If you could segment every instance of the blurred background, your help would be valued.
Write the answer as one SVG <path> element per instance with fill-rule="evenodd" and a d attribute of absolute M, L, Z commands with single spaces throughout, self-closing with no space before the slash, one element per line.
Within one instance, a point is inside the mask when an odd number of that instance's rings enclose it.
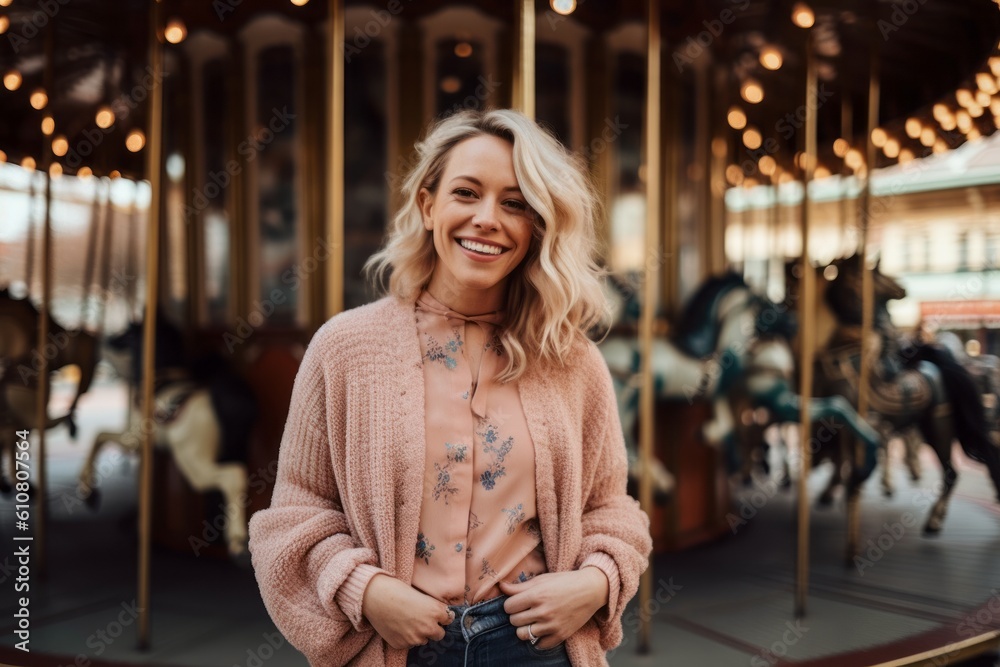
<path fill-rule="evenodd" d="M 432 0 L 0 0 L 0 591 L 0 663 L 15 665 L 305 666 L 306 660 L 278 634 L 260 600 L 245 548 L 247 518 L 269 504 L 292 383 L 312 332 L 336 313 L 379 298 L 359 270 L 381 243 L 418 140 L 432 121 L 465 108 L 518 107 L 584 159 L 605 207 L 598 229 L 615 319 L 601 344 L 616 383 L 635 493 L 651 516 L 656 553 L 642 591 L 624 613 L 625 643 L 608 657 L 611 665 L 995 665 L 1000 633 L 1000 139 L 1000 8 L 994 0 L 626 0 L 447 2 Z M 19 570 L 18 550 L 30 543 L 30 575 Z"/>

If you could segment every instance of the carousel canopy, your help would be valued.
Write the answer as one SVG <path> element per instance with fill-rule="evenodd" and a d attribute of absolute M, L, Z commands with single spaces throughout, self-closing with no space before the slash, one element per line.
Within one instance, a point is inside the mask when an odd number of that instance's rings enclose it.
<path fill-rule="evenodd" d="M 1000 120 L 1000 58 L 996 57 L 1000 28 L 1000 9 L 993 0 L 821 1 L 805 3 L 788 0 L 716 0 L 698 3 L 664 0 L 661 10 L 665 42 L 664 71 L 668 77 L 710 76 L 714 89 L 713 110 L 722 128 L 728 120 L 739 159 L 756 159 L 772 153 L 780 165 L 791 171 L 804 116 L 805 29 L 795 23 L 810 23 L 817 58 L 820 162 L 833 165 L 864 142 L 868 84 L 873 56 L 881 83 L 879 165 L 956 147 L 964 141 L 993 133 Z M 142 177 L 148 93 L 152 85 L 171 85 L 184 76 L 183 58 L 176 47 L 168 43 L 165 73 L 153 73 L 148 66 L 148 14 L 151 3 L 145 0 L 47 0 L 39 3 L 7 0 L 0 2 L 0 66 L 5 86 L 0 91 L 0 148 L 6 161 L 42 164 L 49 132 L 54 160 L 69 174 L 82 168 Z M 167 42 L 181 42 L 187 35 L 206 30 L 235 43 L 243 26 L 263 14 L 279 14 L 323 31 L 329 4 L 318 0 L 164 0 L 162 14 Z M 541 21 L 563 21 L 557 9 L 598 36 L 623 24 L 644 21 L 645 2 L 564 2 L 537 0 Z M 455 2 L 394 0 L 384 3 L 347 3 L 417 21 Z M 474 3 L 476 8 L 513 27 L 515 2 Z M 694 104 L 684 98 L 667 103 Z"/>

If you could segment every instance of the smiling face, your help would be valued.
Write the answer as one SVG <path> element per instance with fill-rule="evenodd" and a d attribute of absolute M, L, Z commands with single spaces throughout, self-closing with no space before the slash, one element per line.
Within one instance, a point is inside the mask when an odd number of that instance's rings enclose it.
<path fill-rule="evenodd" d="M 428 289 L 435 298 L 458 312 L 473 314 L 502 309 L 509 274 L 525 259 L 531 241 L 535 217 L 518 186 L 514 170 L 512 145 L 503 139 L 490 135 L 480 135 L 460 142 L 450 150 L 435 194 L 424 188 L 417 195 L 425 229 L 432 232 L 437 259 Z"/>

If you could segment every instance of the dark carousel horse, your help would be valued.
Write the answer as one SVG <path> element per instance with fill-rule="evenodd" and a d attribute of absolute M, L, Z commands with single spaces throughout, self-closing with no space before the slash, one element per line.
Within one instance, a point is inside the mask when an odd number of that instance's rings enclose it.
<path fill-rule="evenodd" d="M 887 301 L 905 297 L 905 289 L 893 279 L 880 273 L 877 266 L 872 270 L 875 296 L 869 384 L 869 404 L 884 435 L 917 426 L 927 444 L 931 446 L 942 465 L 943 481 L 941 494 L 932 508 L 924 527 L 925 534 L 940 533 L 952 491 L 958 476 L 951 461 L 952 441 L 957 438 L 967 456 L 986 465 L 1000 497 L 1000 449 L 991 441 L 984 417 L 979 389 L 972 377 L 944 347 L 924 344 L 906 344 L 889 319 Z M 815 374 L 817 394 L 839 394 L 855 402 L 858 392 L 860 369 L 862 261 L 856 256 L 834 262 L 836 276 L 826 281 L 820 271 L 817 278 L 819 321 L 824 321 L 823 310 L 837 324 L 823 349 L 817 352 Z"/>
<path fill-rule="evenodd" d="M 10 480 L 3 473 L 3 465 L 0 459 L 0 492 L 9 493 L 15 470 L 14 434 L 21 430 L 49 429 L 66 423 L 72 438 L 76 437 L 75 412 L 79 399 L 89 388 L 93 379 L 98 357 L 96 337 L 82 330 L 68 330 L 60 326 L 50 315 L 48 340 L 38 347 L 38 330 L 39 312 L 29 299 L 15 299 L 5 287 L 0 290 L 0 450 L 6 447 L 9 455 Z M 36 403 L 40 385 L 41 354 L 46 358 L 50 372 L 72 365 L 79 367 L 79 380 L 73 400 L 65 414 L 53 417 L 48 416 L 43 426 L 36 421 Z"/>

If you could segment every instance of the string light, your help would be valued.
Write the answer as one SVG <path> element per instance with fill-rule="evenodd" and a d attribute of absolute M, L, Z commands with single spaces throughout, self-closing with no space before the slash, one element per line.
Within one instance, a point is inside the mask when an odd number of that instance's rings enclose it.
<path fill-rule="evenodd" d="M 888 136 L 886 132 L 883 128 L 874 128 L 871 135 L 871 141 L 875 147 L 882 148 L 888 140 Z"/>
<path fill-rule="evenodd" d="M 994 56 L 989 58 L 988 63 L 991 71 L 995 77 L 1000 77 L 1000 56 Z"/>
<path fill-rule="evenodd" d="M 82 166 L 77 170 L 76 177 L 83 179 L 88 179 L 93 176 L 93 172 L 91 168 L 87 166 Z"/>
<path fill-rule="evenodd" d="M 831 176 L 831 172 L 826 166 L 820 165 L 815 169 L 814 174 L 814 179 L 818 180 L 827 178 Z"/>
<path fill-rule="evenodd" d="M 852 148 L 847 153 L 844 158 L 845 164 L 853 170 L 858 170 L 864 163 L 863 157 L 860 151 Z"/>
<path fill-rule="evenodd" d="M 63 174 L 63 168 L 61 164 L 57 162 L 53 162 L 49 168 L 49 175 L 53 178 L 60 178 Z"/>
<path fill-rule="evenodd" d="M 743 142 L 746 147 L 752 150 L 755 150 L 761 146 L 762 142 L 762 135 L 756 128 L 748 127 L 743 133 Z"/>
<path fill-rule="evenodd" d="M 575 11 L 577 4 L 576 0 L 550 0 L 550 6 L 555 13 L 562 15 L 568 15 Z"/>
<path fill-rule="evenodd" d="M 121 174 L 119 170 L 115 169 L 108 174 L 109 178 L 114 179 L 120 178 Z"/>
<path fill-rule="evenodd" d="M 98 127 L 105 130 L 115 123 L 115 116 L 113 111 L 110 107 L 105 105 L 99 108 L 95 116 L 95 122 Z"/>
<path fill-rule="evenodd" d="M 774 158 L 769 155 L 763 155 L 758 162 L 758 168 L 762 174 L 770 177 L 774 174 L 777 168 L 777 164 Z"/>
<path fill-rule="evenodd" d="M 737 165 L 731 164 L 726 167 L 725 175 L 728 182 L 732 185 L 736 186 L 741 185 L 744 179 L 743 170 Z"/>
<path fill-rule="evenodd" d="M 4 151 L 0 150 L 0 164 L 5 163 L 6 163 L 7 159 L 7 155 Z"/>
<path fill-rule="evenodd" d="M 463 41 L 456 44 L 454 48 L 454 52 L 457 57 L 464 58 L 471 56 L 473 52 L 473 48 L 471 44 Z"/>
<path fill-rule="evenodd" d="M 738 107 L 731 107 L 727 115 L 727 120 L 730 127 L 736 130 L 742 130 L 747 125 L 747 118 L 745 112 Z"/>
<path fill-rule="evenodd" d="M 39 110 L 44 109 L 48 102 L 47 94 L 43 88 L 38 88 L 32 92 L 29 98 L 29 103 L 34 109 Z"/>
<path fill-rule="evenodd" d="M 22 159 L 20 164 L 23 169 L 30 170 L 34 170 L 36 167 L 36 161 L 31 156 L 27 156 Z"/>
<path fill-rule="evenodd" d="M 22 82 L 22 76 L 18 70 L 10 70 L 4 75 L 3 80 L 4 86 L 10 91 L 16 91 L 20 86 Z"/>
<path fill-rule="evenodd" d="M 997 87 L 995 78 L 988 73 L 984 72 L 976 73 L 976 79 L 977 85 L 981 91 L 991 95 L 997 93 Z"/>
<path fill-rule="evenodd" d="M 54 131 L 54 121 L 52 116 L 44 116 L 41 122 L 41 130 L 45 136 L 50 136 Z"/>
<path fill-rule="evenodd" d="M 749 103 L 754 104 L 760 103 L 764 98 L 764 92 L 762 86 L 754 79 L 748 79 L 741 88 L 741 95 L 743 99 Z"/>
<path fill-rule="evenodd" d="M 309 0 L 291 0 L 291 3 L 296 6 L 303 6 L 309 2 Z"/>
<path fill-rule="evenodd" d="M 10 23 L 9 17 L 3 14 L 0 18 L 0 34 L 4 34 L 9 29 Z"/>
<path fill-rule="evenodd" d="M 886 142 L 882 149 L 885 155 L 890 158 L 898 158 L 900 151 L 900 143 L 895 139 L 890 138 Z"/>
<path fill-rule="evenodd" d="M 774 47 L 766 47 L 760 52 L 759 61 L 764 68 L 774 71 L 780 69 L 783 63 L 783 58 L 779 50 Z"/>
<path fill-rule="evenodd" d="M 815 22 L 815 16 L 811 8 L 805 2 L 798 2 L 793 6 L 792 13 L 792 20 L 795 25 L 801 28 L 807 29 L 812 27 Z"/>
<path fill-rule="evenodd" d="M 182 20 L 178 18 L 172 18 L 167 22 L 164 32 L 164 37 L 166 41 L 172 44 L 179 44 L 187 37 L 187 30 L 186 26 Z"/>
<path fill-rule="evenodd" d="M 951 113 L 947 106 L 941 103 L 933 105 L 933 117 L 939 122 L 943 122 L 943 119 L 949 117 Z"/>
<path fill-rule="evenodd" d="M 53 138 L 51 146 L 52 152 L 57 156 L 61 157 L 65 156 L 68 151 L 68 141 L 65 136 L 59 135 Z"/>
<path fill-rule="evenodd" d="M 833 145 L 833 149 L 834 153 L 837 157 L 843 158 L 847 153 L 850 148 L 849 142 L 843 138 L 839 138 L 834 141 Z"/>
<path fill-rule="evenodd" d="M 915 118 L 909 118 L 905 123 L 905 131 L 908 137 L 915 139 L 919 137 L 922 129 L 922 126 L 919 120 Z"/>
<path fill-rule="evenodd" d="M 143 132 L 138 129 L 133 129 L 128 135 L 125 142 L 126 144 L 126 148 L 131 152 L 139 152 L 145 146 L 145 137 Z"/>

